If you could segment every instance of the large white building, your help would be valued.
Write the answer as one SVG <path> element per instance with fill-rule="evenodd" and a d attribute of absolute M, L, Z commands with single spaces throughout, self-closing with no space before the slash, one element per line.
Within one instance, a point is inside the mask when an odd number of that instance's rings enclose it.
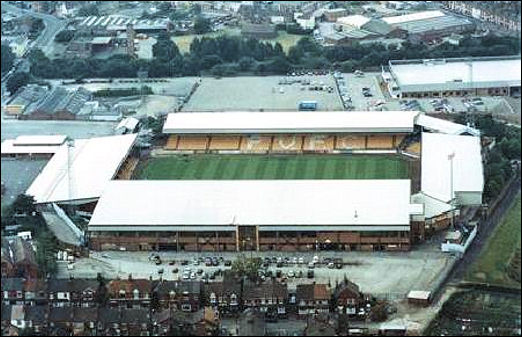
<path fill-rule="evenodd" d="M 389 61 L 387 69 L 383 68 L 383 76 L 387 81 L 388 90 L 392 96 L 404 98 L 413 97 L 435 97 L 477 95 L 521 95 L 521 56 L 506 56 L 504 57 L 491 57 L 469 58 L 439 59 Z"/>

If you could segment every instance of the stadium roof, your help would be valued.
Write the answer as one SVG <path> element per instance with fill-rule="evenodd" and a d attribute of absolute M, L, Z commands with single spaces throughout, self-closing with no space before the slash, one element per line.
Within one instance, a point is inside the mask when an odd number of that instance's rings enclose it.
<path fill-rule="evenodd" d="M 100 196 L 108 181 L 112 179 L 129 152 L 136 138 L 136 134 L 124 135 L 75 140 L 69 156 L 69 147 L 65 144 L 61 146 L 25 193 L 34 196 L 37 203 L 64 202 L 92 200 Z M 70 164 L 70 177 L 67 168 Z M 71 187 L 68 182 L 72 182 Z"/>
<path fill-rule="evenodd" d="M 448 212 L 452 210 L 452 206 L 448 203 L 442 201 L 432 197 L 422 192 L 420 192 L 411 196 L 412 203 L 420 204 L 424 204 L 424 213 L 423 215 L 424 219 L 430 219 L 432 218 Z"/>
<path fill-rule="evenodd" d="M 200 112 L 182 113 L 169 113 L 162 132 L 173 134 L 198 134 L 221 133 L 288 133 L 301 132 L 312 133 L 345 132 L 412 132 L 414 127 L 414 118 L 418 112 L 406 111 L 364 111 L 360 112 L 218 112 L 204 113 Z"/>
<path fill-rule="evenodd" d="M 66 140 L 66 136 L 60 135 L 52 135 L 50 136 L 19 136 L 15 139 L 8 139 L 2 142 L 1 147 L 1 155 L 12 154 L 54 154 Z"/>
<path fill-rule="evenodd" d="M 504 57 L 463 58 L 451 59 L 423 60 L 394 61 L 390 61 L 389 64 L 392 75 L 399 86 L 402 92 L 409 92 L 435 90 L 448 90 L 516 86 L 521 86 L 521 61 L 520 56 L 511 57 L 508 56 Z"/>
<path fill-rule="evenodd" d="M 480 195 L 482 194 L 484 182 L 480 140 L 480 137 L 452 135 L 439 134 L 433 133 L 422 133 L 422 157 L 421 189 L 423 193 L 444 202 L 449 202 L 451 199 L 451 164 L 448 156 L 453 153 L 455 154 L 453 160 L 453 189 L 455 194 L 465 192 L 475 193 Z"/>
<path fill-rule="evenodd" d="M 221 230 L 235 230 L 237 225 L 286 226 L 298 226 L 316 230 L 318 226 L 356 226 L 389 228 L 389 230 L 409 230 L 410 213 L 418 213 L 417 205 L 410 204 L 410 180 L 162 180 L 114 180 L 109 182 L 99 201 L 89 224 L 89 231 L 101 230 L 105 231 L 162 230 L 195 230 L 205 231 L 209 228 Z"/>
<path fill-rule="evenodd" d="M 416 120 L 416 124 L 421 126 L 429 130 L 447 134 L 459 135 L 467 133 L 476 136 L 480 136 L 480 131 L 474 128 L 464 125 L 455 123 L 445 120 L 433 117 L 428 116 L 423 114 L 419 114 Z"/>

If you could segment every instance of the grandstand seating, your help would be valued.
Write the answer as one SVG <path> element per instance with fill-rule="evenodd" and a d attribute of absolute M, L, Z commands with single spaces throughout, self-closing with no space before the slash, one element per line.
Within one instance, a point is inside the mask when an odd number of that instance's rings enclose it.
<path fill-rule="evenodd" d="M 391 136 L 379 135 L 370 135 L 368 136 L 367 137 L 367 148 L 370 149 L 389 149 L 393 148 L 393 137 Z"/>
<path fill-rule="evenodd" d="M 244 136 L 241 145 L 241 151 L 247 153 L 264 153 L 270 150 L 271 141 L 272 141 L 271 137 L 265 136 L 256 137 L 254 136 Z"/>
<path fill-rule="evenodd" d="M 240 142 L 241 138 L 240 136 L 212 136 L 210 140 L 209 149 L 210 150 L 235 150 L 239 149 Z"/>
<path fill-rule="evenodd" d="M 178 136 L 176 135 L 172 135 L 168 137 L 167 142 L 165 146 L 165 149 L 168 150 L 176 150 L 177 148 Z"/>
<path fill-rule="evenodd" d="M 137 165 L 139 161 L 139 159 L 135 157 L 129 157 L 123 164 L 117 175 L 117 179 L 126 180 L 130 179 L 134 170 Z"/>
<path fill-rule="evenodd" d="M 405 152 L 417 154 L 420 154 L 421 152 L 421 143 L 417 141 L 412 143 L 407 147 L 406 146 Z"/>
<path fill-rule="evenodd" d="M 337 136 L 336 149 L 344 150 L 349 149 L 364 149 L 366 141 L 365 140 L 366 136 L 360 136 L 351 135 L 347 136 Z"/>
<path fill-rule="evenodd" d="M 303 150 L 306 151 L 327 152 L 331 152 L 334 147 L 334 136 L 316 135 L 310 135 L 305 137 L 303 146 Z"/>
<path fill-rule="evenodd" d="M 294 152 L 301 151 L 302 141 L 302 137 L 299 135 L 281 135 L 274 138 L 272 150 L 274 152 Z"/>
<path fill-rule="evenodd" d="M 399 146 L 403 140 L 404 140 L 406 136 L 404 135 L 397 135 L 396 134 L 395 139 L 394 147 L 399 147 Z"/>
<path fill-rule="evenodd" d="M 207 137 L 205 136 L 181 136 L 180 135 L 177 149 L 180 150 L 206 150 L 207 148 Z"/>

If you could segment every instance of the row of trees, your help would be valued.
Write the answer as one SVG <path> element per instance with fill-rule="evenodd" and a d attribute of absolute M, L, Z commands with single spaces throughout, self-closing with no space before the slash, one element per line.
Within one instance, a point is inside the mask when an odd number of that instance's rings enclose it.
<path fill-rule="evenodd" d="M 116 55 L 106 60 L 72 58 L 50 60 L 39 51 L 33 51 L 30 56 L 32 75 L 44 78 L 73 78 L 98 77 L 102 78 L 121 77 L 137 77 L 138 70 L 147 70 L 150 77 L 193 76 L 204 74 L 224 76 L 240 73 L 275 74 L 284 74 L 293 68 L 333 68 L 348 72 L 358 69 L 376 68 L 392 59 L 433 58 L 452 57 L 512 55 L 520 53 L 520 40 L 507 37 L 487 37 L 480 39 L 465 39 L 459 47 L 445 43 L 433 49 L 423 45 L 415 45 L 405 42 L 401 48 L 392 45 L 387 47 L 381 44 L 323 47 L 308 37 L 303 38 L 285 54 L 281 44 L 237 37 L 223 36 L 212 38 L 205 37 L 193 39 L 189 53 L 182 54 L 168 34 L 164 33 L 158 36 L 157 42 L 153 47 L 153 60 L 145 60 L 133 59 L 125 55 Z"/>
<path fill-rule="evenodd" d="M 10 47 L 7 45 L 2 44 L 1 47 L 1 62 L 0 66 L 2 75 L 11 69 L 12 66 L 15 59 L 15 56 Z"/>

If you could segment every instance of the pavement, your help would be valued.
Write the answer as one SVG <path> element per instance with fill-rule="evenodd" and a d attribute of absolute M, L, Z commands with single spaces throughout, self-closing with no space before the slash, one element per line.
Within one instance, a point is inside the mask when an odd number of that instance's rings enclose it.
<path fill-rule="evenodd" d="M 50 47 L 54 38 L 58 32 L 65 28 L 67 24 L 67 20 L 61 20 L 54 16 L 42 13 L 38 13 L 33 11 L 19 8 L 10 4 L 5 1 L 2 1 L 2 10 L 3 10 L 17 14 L 25 14 L 33 17 L 42 19 L 46 27 L 33 43 L 33 47 L 41 49 L 46 55 L 51 53 L 52 51 Z"/>
<path fill-rule="evenodd" d="M 340 111 L 344 109 L 332 75 L 304 75 L 302 76 L 247 76 L 219 78 L 203 77 L 200 85 L 182 109 L 184 111 L 297 111 L 300 101 L 318 101 L 318 111 Z M 311 85 L 304 85 L 300 83 L 286 84 L 280 84 L 282 79 L 295 80 L 309 80 Z M 333 88 L 332 92 L 321 90 L 308 90 L 313 86 L 329 86 Z"/>
<path fill-rule="evenodd" d="M 308 269 L 307 264 L 297 265 L 291 264 L 281 268 L 277 268 L 275 264 L 271 264 L 268 268 L 274 272 L 280 269 L 285 276 L 291 270 L 295 273 L 301 271 L 304 275 L 300 279 L 288 278 L 288 286 L 294 289 L 297 283 L 306 283 L 319 282 L 335 284 L 336 280 L 341 281 L 345 276 L 359 285 L 362 291 L 371 293 L 375 296 L 387 298 L 404 298 L 411 289 L 422 290 L 429 289 L 438 282 L 438 276 L 452 266 L 454 258 L 440 251 L 439 242 L 434 242 L 409 252 L 333 252 L 329 251 L 289 253 L 273 252 L 246 252 L 244 256 L 277 257 L 303 257 L 306 262 L 310 262 L 316 254 L 321 260 L 325 257 L 342 258 L 345 264 L 342 269 L 329 269 L 323 264 L 318 264 L 314 270 L 315 277 L 311 280 L 306 277 Z M 105 251 L 101 252 L 90 251 L 90 257 L 78 259 L 73 270 L 67 270 L 65 265 L 59 267 L 57 277 L 62 278 L 75 277 L 96 278 L 98 271 L 108 278 L 127 277 L 130 270 L 134 278 L 159 278 L 159 270 L 164 269 L 163 278 L 174 280 L 181 276 L 183 269 L 190 268 L 194 271 L 201 269 L 207 273 L 220 269 L 228 269 L 222 263 L 216 267 L 207 267 L 202 264 L 194 265 L 193 261 L 200 257 L 213 256 L 222 257 L 226 260 L 233 260 L 239 255 L 233 252 L 217 253 L 159 252 L 162 262 L 161 266 L 149 261 L 150 252 Z M 190 264 L 186 266 L 181 265 L 180 260 L 189 260 Z M 173 268 L 179 268 L 179 273 L 173 273 Z M 175 260 L 175 265 L 168 265 L 171 260 Z"/>

